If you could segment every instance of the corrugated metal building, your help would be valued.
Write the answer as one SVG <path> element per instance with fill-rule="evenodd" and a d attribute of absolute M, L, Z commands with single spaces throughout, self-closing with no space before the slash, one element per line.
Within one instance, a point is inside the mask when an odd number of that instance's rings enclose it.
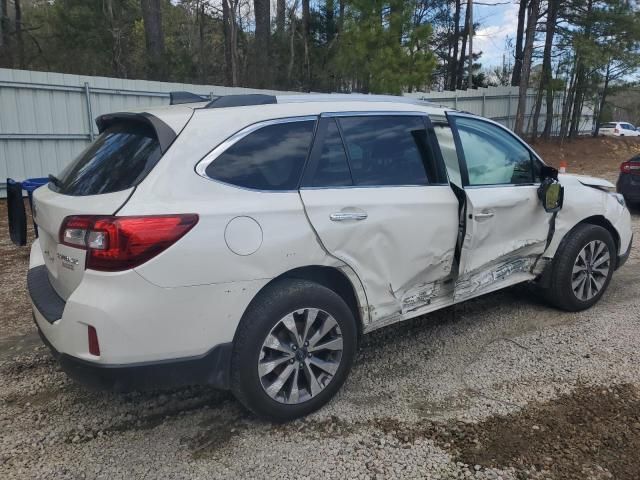
<path fill-rule="evenodd" d="M 0 196 L 5 196 L 5 179 L 9 177 L 17 180 L 57 173 L 91 141 L 96 133 L 95 117 L 102 114 L 148 106 L 167 104 L 170 91 L 188 91 L 204 95 L 218 95 L 248 93 L 295 93 L 265 90 L 157 82 L 6 69 L 0 69 Z M 407 95 L 493 118 L 509 127 L 513 125 L 517 102 L 517 87 L 493 87 L 468 91 L 413 93 Z M 582 130 L 591 131 L 592 111 L 584 108 Z M 553 126 L 555 131 L 559 126 L 559 111 Z M 532 108 L 534 96 L 531 92 L 529 102 Z"/>

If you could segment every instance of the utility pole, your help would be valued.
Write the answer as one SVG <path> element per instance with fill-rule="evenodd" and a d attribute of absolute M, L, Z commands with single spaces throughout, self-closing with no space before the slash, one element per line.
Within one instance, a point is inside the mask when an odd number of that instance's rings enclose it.
<path fill-rule="evenodd" d="M 468 33 L 469 31 L 469 41 L 468 70 L 468 89 L 471 89 L 473 85 L 472 80 L 472 72 L 473 60 L 472 56 L 473 50 L 473 33 L 474 35 L 473 26 L 473 0 L 468 0 L 469 18 Z"/>

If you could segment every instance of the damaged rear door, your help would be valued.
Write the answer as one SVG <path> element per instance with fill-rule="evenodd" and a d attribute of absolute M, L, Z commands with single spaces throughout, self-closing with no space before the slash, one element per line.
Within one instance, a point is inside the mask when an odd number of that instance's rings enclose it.
<path fill-rule="evenodd" d="M 321 119 L 300 191 L 307 215 L 326 251 L 351 267 L 363 282 L 370 309 L 370 320 L 376 326 L 411 315 L 427 306 L 441 294 L 442 283 L 451 273 L 458 228 L 458 201 L 447 181 L 445 168 L 439 155 L 434 154 L 437 148 L 429 122 L 424 113 L 384 112 L 324 114 Z"/>
<path fill-rule="evenodd" d="M 459 301 L 533 278 L 532 269 L 537 259 L 545 250 L 550 228 L 551 214 L 545 211 L 538 197 L 542 164 L 522 141 L 505 128 L 482 118 L 457 113 L 447 115 L 453 131 L 460 164 L 460 174 L 466 198 L 465 234 L 461 244 L 459 266 L 454 298 Z"/>

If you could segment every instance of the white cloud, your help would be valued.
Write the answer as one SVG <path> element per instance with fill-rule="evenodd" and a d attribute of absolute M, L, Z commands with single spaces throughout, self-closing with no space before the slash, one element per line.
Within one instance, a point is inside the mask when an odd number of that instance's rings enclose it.
<path fill-rule="evenodd" d="M 476 53 L 482 50 L 483 54 L 480 60 L 484 67 L 496 66 L 502 64 L 502 56 L 505 50 L 505 44 L 507 37 L 515 38 L 517 27 L 518 4 L 514 3 L 506 5 L 500 5 L 500 0 L 490 0 L 483 3 L 494 3 L 498 5 L 492 6 L 477 5 L 474 9 L 474 20 L 482 24 L 474 36 L 474 43 L 473 48 Z"/>

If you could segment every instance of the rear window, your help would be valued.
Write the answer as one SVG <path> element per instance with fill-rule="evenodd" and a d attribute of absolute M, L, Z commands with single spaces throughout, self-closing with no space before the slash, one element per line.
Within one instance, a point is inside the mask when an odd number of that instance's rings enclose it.
<path fill-rule="evenodd" d="M 210 178 L 245 188 L 272 191 L 296 190 L 312 140 L 315 121 L 292 121 L 263 127 L 249 134 L 230 147 L 207 166 L 206 173 Z"/>
<path fill-rule="evenodd" d="M 155 133 L 152 127 L 142 124 L 128 122 L 118 124 L 108 128 L 88 147 L 58 175 L 58 181 L 50 182 L 50 188 L 62 194 L 77 196 L 104 194 L 125 190 L 138 184 L 154 167 L 162 155 L 161 149 Z"/>
<path fill-rule="evenodd" d="M 614 123 L 606 123 L 600 126 L 602 127 L 599 128 L 616 128 L 616 124 Z"/>

